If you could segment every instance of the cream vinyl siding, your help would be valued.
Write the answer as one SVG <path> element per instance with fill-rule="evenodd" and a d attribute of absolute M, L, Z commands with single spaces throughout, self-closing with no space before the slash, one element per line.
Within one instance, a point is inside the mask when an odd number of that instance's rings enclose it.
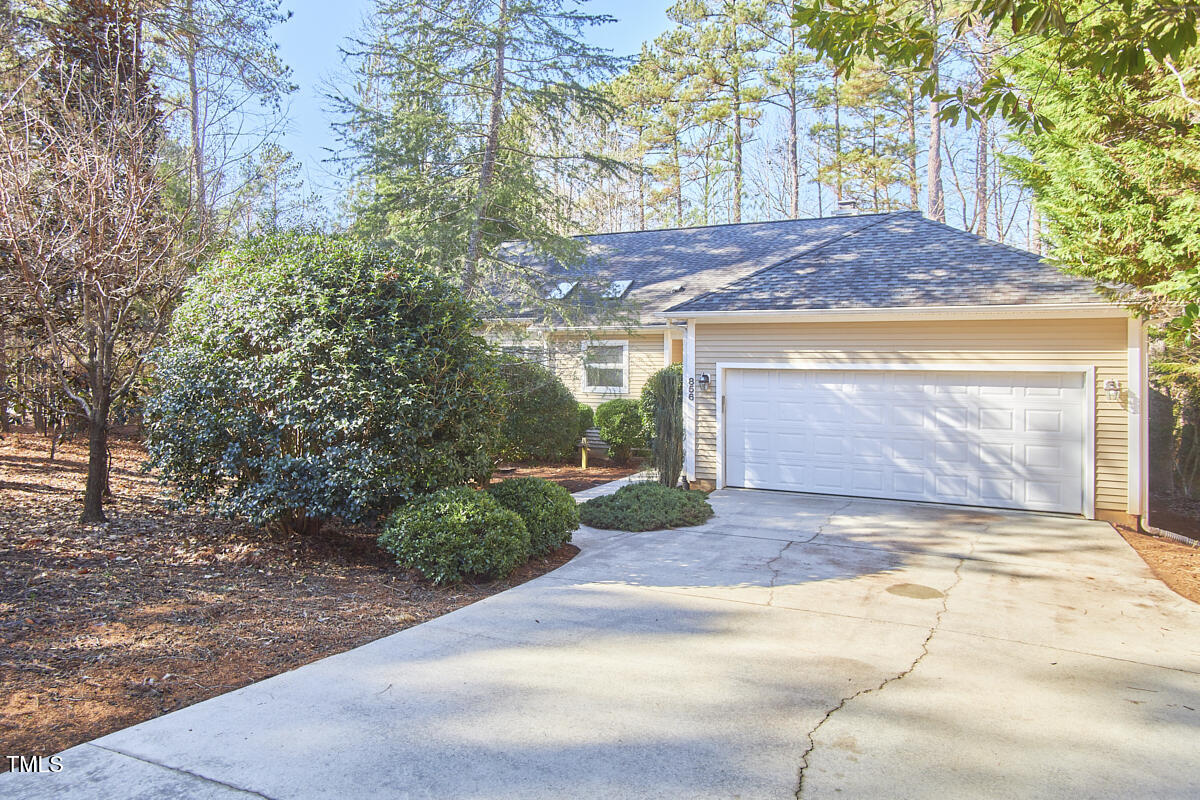
<path fill-rule="evenodd" d="M 1115 379 L 1127 388 L 1127 321 L 1123 318 L 1098 319 L 803 323 L 695 323 L 695 374 L 708 373 L 715 378 L 717 362 L 783 362 L 935 364 L 939 363 L 1028 366 L 1078 365 L 1095 367 L 1096 397 L 1095 455 L 1095 509 L 1125 512 L 1128 492 L 1128 415 L 1125 399 L 1109 400 L 1102 387 L 1106 380 Z M 696 392 L 696 479 L 713 481 L 717 480 L 717 405 L 720 389 Z"/>
<path fill-rule="evenodd" d="M 594 407 L 608 400 L 618 398 L 638 398 L 648 378 L 664 366 L 664 333 L 628 334 L 613 332 L 598 332 L 590 340 L 598 342 L 628 342 L 628 361 L 627 392 L 586 393 L 582 391 L 582 344 L 586 339 L 576 336 L 552 336 L 551 358 L 554 371 L 579 401 Z"/>

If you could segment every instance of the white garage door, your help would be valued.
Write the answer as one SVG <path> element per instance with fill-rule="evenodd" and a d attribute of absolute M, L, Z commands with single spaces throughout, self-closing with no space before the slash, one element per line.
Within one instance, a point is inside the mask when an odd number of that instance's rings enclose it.
<path fill-rule="evenodd" d="M 1082 373 L 1010 373 L 996 372 L 777 370 L 732 369 L 725 372 L 725 484 L 730 486 L 1078 513 L 1083 511 L 1084 386 Z"/>

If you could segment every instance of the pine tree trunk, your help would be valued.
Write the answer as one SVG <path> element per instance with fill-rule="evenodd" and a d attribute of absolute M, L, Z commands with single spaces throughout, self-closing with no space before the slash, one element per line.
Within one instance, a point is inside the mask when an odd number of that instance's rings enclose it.
<path fill-rule="evenodd" d="M 932 98 L 929 105 L 930 125 L 930 136 L 928 154 L 928 216 L 932 219 L 944 223 L 946 219 L 942 178 L 940 102 Z"/>
<path fill-rule="evenodd" d="M 842 157 L 842 136 L 841 129 L 839 85 L 838 75 L 834 74 L 833 79 L 835 146 L 834 162 L 835 172 L 835 189 L 836 199 L 839 203 L 843 198 Z"/>
<path fill-rule="evenodd" d="M 186 24 L 188 28 L 185 34 L 187 44 L 185 59 L 187 72 L 190 109 L 190 130 L 193 158 L 192 156 L 195 187 L 195 213 L 199 234 L 204 235 L 207 219 L 208 204 L 206 178 L 204 167 L 204 145 L 201 122 L 200 93 L 196 63 L 197 53 L 194 7 L 194 0 L 188 0 L 185 6 Z"/>
<path fill-rule="evenodd" d="M 472 219 L 462 283 L 464 292 L 470 297 L 475 287 L 482 240 L 484 220 L 499 147 L 500 128 L 503 120 L 503 105 L 506 76 L 507 20 L 508 5 L 507 0 L 499 0 L 495 54 L 495 64 L 491 89 L 489 122 L 477 190 L 474 214 Z"/>
<path fill-rule="evenodd" d="M 907 84 L 907 131 L 909 140 L 908 155 L 909 186 L 910 194 L 909 202 L 912 210 L 920 210 L 920 185 L 917 161 L 918 146 L 916 120 L 917 116 L 916 105 L 916 90 L 913 77 L 909 77 Z"/>
<path fill-rule="evenodd" d="M 988 121 L 986 117 L 981 117 L 978 124 L 978 132 L 976 162 L 975 203 L 976 209 L 974 228 L 975 233 L 982 236 L 986 236 L 988 231 L 989 196 L 989 158 Z"/>
<path fill-rule="evenodd" d="M 674 177 L 675 184 L 674 189 L 677 218 L 677 226 L 682 227 L 683 223 L 682 175 L 682 170 L 679 137 L 677 132 L 672 139 L 673 143 Z"/>
<path fill-rule="evenodd" d="M 798 120 L 798 90 L 794 83 L 789 98 L 789 130 L 788 134 L 789 158 L 789 170 L 791 182 L 789 195 L 791 219 L 799 218 L 799 202 L 800 194 Z"/>

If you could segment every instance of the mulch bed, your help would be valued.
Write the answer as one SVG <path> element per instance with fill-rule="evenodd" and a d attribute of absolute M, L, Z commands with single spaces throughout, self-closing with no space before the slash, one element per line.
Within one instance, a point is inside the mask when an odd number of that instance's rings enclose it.
<path fill-rule="evenodd" d="M 0 755 L 44 755 L 357 646 L 469 604 L 556 568 L 579 552 L 571 545 L 526 565 L 506 580 L 439 588 L 396 566 L 375 544 L 375 532 L 366 527 L 331 528 L 312 538 L 265 533 L 237 523 L 169 510 L 157 482 L 139 470 L 145 455 L 134 437 L 117 437 L 113 442 L 112 498 L 107 507 L 110 523 L 84 526 L 78 522 L 86 464 L 86 442 L 68 442 L 50 463 L 48 441 L 27 431 L 0 439 Z"/>
<path fill-rule="evenodd" d="M 578 464 L 544 464 L 540 465 L 520 464 L 500 464 L 492 478 L 493 482 L 516 477 L 538 477 L 553 481 L 573 492 L 581 491 L 631 475 L 642 469 L 636 462 L 621 467 L 607 462 L 590 463 L 587 470 L 581 469 Z"/>
<path fill-rule="evenodd" d="M 1178 594 L 1200 604 L 1200 501 L 1180 495 L 1155 492 L 1151 494 L 1149 520 L 1151 527 L 1199 540 L 1195 544 L 1189 545 L 1166 538 L 1118 526 L 1118 530 L 1126 540 L 1142 557 L 1157 577 Z"/>

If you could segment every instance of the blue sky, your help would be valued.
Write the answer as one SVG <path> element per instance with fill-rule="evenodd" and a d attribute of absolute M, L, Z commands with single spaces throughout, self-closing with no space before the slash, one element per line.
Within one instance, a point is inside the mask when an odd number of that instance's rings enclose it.
<path fill-rule="evenodd" d="M 371 0 L 291 0 L 287 5 L 293 13 L 292 18 L 277 29 L 276 34 L 283 60 L 293 69 L 293 81 L 300 87 L 291 99 L 288 130 L 282 143 L 303 162 L 310 186 L 329 196 L 334 185 L 328 167 L 321 164 L 335 144 L 321 89 L 328 79 L 337 77 L 341 69 L 339 45 L 356 31 L 372 5 Z M 613 15 L 619 22 L 591 29 L 590 38 L 594 44 L 609 48 L 620 55 L 632 55 L 640 50 L 641 43 L 654 38 L 670 26 L 665 13 L 672 0 L 591 0 L 584 7 L 589 13 Z"/>

